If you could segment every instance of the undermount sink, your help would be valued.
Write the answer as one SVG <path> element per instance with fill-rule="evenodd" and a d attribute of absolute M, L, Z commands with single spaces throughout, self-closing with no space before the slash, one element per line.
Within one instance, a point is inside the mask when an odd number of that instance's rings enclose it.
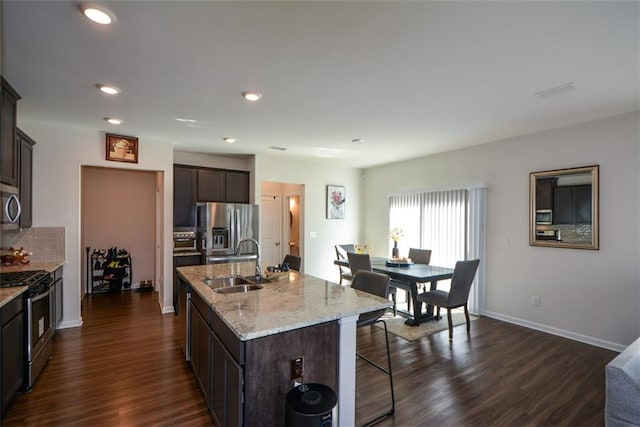
<path fill-rule="evenodd" d="M 210 287 L 214 289 L 228 287 L 250 284 L 254 283 L 244 277 L 238 276 L 231 276 L 227 277 L 220 277 L 210 278 L 208 277 L 204 279 L 205 284 Z"/>
<path fill-rule="evenodd" d="M 235 276 L 230 276 L 226 277 L 207 277 L 203 280 L 205 284 L 211 288 L 217 293 L 226 294 L 247 292 L 262 289 L 264 283 L 270 283 L 270 281 L 264 278 L 251 276 L 249 277 Z"/>
<path fill-rule="evenodd" d="M 262 289 L 262 286 L 255 284 L 244 284 L 240 285 L 236 285 L 224 287 L 216 288 L 214 290 L 215 292 L 223 294 L 240 293 L 256 290 Z"/>

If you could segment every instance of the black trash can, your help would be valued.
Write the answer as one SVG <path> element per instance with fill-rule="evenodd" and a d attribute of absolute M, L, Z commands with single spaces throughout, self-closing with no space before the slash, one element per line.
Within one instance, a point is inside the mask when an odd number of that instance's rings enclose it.
<path fill-rule="evenodd" d="M 295 387 L 288 392 L 286 398 L 286 410 L 285 425 L 288 427 L 329 427 L 333 426 L 334 416 L 334 412 L 337 402 L 337 396 L 335 392 L 332 388 L 322 384 L 309 383 Z"/>

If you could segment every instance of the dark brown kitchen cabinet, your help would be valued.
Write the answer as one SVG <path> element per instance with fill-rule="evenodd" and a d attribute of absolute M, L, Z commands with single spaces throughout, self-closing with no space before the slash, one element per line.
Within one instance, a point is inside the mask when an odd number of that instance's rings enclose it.
<path fill-rule="evenodd" d="M 231 426 L 241 426 L 242 422 L 243 370 L 241 365 L 235 361 L 218 338 L 213 331 L 210 331 L 211 337 L 212 379 L 212 387 L 210 409 L 211 414 L 216 423 L 222 427 Z"/>
<path fill-rule="evenodd" d="M 63 317 L 63 267 L 58 267 L 51 275 L 53 280 L 50 289 L 51 289 L 50 300 L 51 327 L 53 334 L 58 329 Z"/>
<path fill-rule="evenodd" d="M 556 187 L 554 191 L 554 218 L 553 222 L 556 224 L 580 224 L 591 223 L 592 213 L 592 207 L 591 196 L 592 190 L 591 185 L 576 185 L 572 186 L 566 186 Z"/>
<path fill-rule="evenodd" d="M 249 203 L 250 198 L 249 191 L 250 184 L 249 179 L 249 173 L 240 171 L 226 171 L 226 202 L 233 203 Z"/>
<path fill-rule="evenodd" d="M 225 192 L 226 188 L 226 172 L 222 170 L 204 169 L 198 169 L 198 201 L 203 202 L 226 202 L 226 196 Z"/>
<path fill-rule="evenodd" d="M 16 132 L 19 143 L 19 180 L 18 184 L 21 207 L 21 214 L 19 220 L 20 227 L 24 228 L 32 226 L 32 197 L 33 147 L 35 142 L 18 128 Z"/>
<path fill-rule="evenodd" d="M 17 101 L 21 98 L 3 77 L 1 79 L 2 95 L 1 128 L 0 155 L 0 163 L 1 167 L 0 174 L 0 179 L 2 183 L 15 187 L 18 187 L 19 173 L 19 144 L 16 137 L 17 109 Z"/>
<path fill-rule="evenodd" d="M 199 254 L 186 254 L 174 253 L 173 258 L 173 269 L 174 273 L 173 286 L 173 295 L 174 311 L 176 314 L 180 314 L 180 310 L 184 310 L 184 305 L 185 299 L 181 302 L 178 297 L 180 292 L 180 283 L 177 271 L 177 267 L 198 265 L 202 264 L 202 256 Z"/>
<path fill-rule="evenodd" d="M 250 203 L 250 173 L 246 171 L 240 171 L 199 167 L 175 164 L 174 169 L 174 227 L 196 227 L 196 202 Z"/>
<path fill-rule="evenodd" d="M 9 404 L 16 393 L 21 387 L 24 381 L 25 364 L 25 331 L 24 308 L 24 294 L 21 294 L 0 309 L 1 338 L 0 339 L 0 359 L 2 378 L 0 386 L 1 404 L 1 409 L 0 413 L 4 411 Z"/>
<path fill-rule="evenodd" d="M 305 380 L 325 384 L 333 388 L 337 387 L 338 351 L 338 321 L 333 321 L 248 340 L 241 340 L 216 311 L 195 290 L 191 293 L 190 308 L 191 317 L 188 329 L 190 333 L 191 366 L 215 425 L 225 426 L 285 425 L 285 397 L 291 387 L 290 364 L 292 359 L 302 356 L 305 361 Z M 207 360 L 210 365 L 208 370 L 202 363 Z M 206 344 L 208 349 L 206 353 L 201 350 Z M 206 331 L 207 337 L 202 336 Z"/>
<path fill-rule="evenodd" d="M 536 180 L 536 210 L 549 210 L 553 209 L 553 193 L 557 178 L 542 178 Z"/>
<path fill-rule="evenodd" d="M 174 164 L 174 227 L 196 227 L 196 209 L 195 205 L 197 189 L 197 170 L 192 167 L 186 167 Z"/>
<path fill-rule="evenodd" d="M 190 315 L 190 323 L 189 327 L 190 339 L 190 364 L 202 393 L 205 402 L 209 402 L 211 389 L 210 360 L 210 344 L 209 309 L 205 302 L 195 293 L 192 293 L 189 305 Z"/>

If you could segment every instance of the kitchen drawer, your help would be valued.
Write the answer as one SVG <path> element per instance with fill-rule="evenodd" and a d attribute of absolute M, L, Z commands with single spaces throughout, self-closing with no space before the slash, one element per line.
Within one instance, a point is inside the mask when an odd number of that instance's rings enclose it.
<path fill-rule="evenodd" d="M 4 326 L 14 317 L 19 314 L 23 311 L 24 303 L 24 294 L 21 294 L 15 298 L 4 306 L 2 307 L 1 311 L 1 316 L 2 326 Z"/>

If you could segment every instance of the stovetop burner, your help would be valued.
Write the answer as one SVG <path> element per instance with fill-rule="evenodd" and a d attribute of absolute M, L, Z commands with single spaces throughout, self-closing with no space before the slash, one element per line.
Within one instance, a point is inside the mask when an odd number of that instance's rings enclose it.
<path fill-rule="evenodd" d="M 32 270 L 30 271 L 4 272 L 0 273 L 0 288 L 23 286 L 29 286 L 29 296 L 37 295 L 46 292 L 51 281 L 50 276 L 45 270 Z"/>

